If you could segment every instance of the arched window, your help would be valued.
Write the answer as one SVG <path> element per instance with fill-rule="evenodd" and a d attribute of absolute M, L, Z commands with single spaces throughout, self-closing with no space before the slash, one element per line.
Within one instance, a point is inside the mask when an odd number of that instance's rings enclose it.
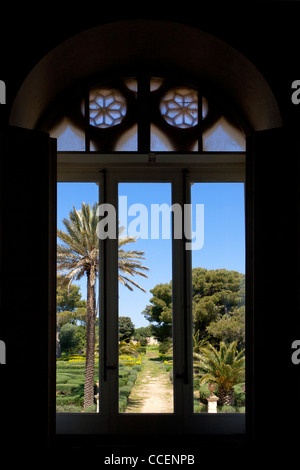
<path fill-rule="evenodd" d="M 48 132 L 57 140 L 58 228 L 63 228 L 61 221 L 73 207 L 80 210 L 82 202 L 95 202 L 102 208 L 97 215 L 104 220 L 109 209 L 114 228 L 121 221 L 128 236 L 139 237 L 132 258 L 118 230 L 111 236 L 100 235 L 96 265 L 98 302 L 96 336 L 93 344 L 94 382 L 92 406 L 82 414 L 82 385 L 72 374 L 81 365 L 58 362 L 59 377 L 57 428 L 58 434 L 133 434 L 140 428 L 147 434 L 156 433 L 241 434 L 245 433 L 245 385 L 242 379 L 237 383 L 236 400 L 232 403 L 232 395 L 214 387 L 213 378 L 208 386 L 199 382 L 206 365 L 200 348 L 205 344 L 206 353 L 225 354 L 219 342 L 223 339 L 227 346 L 237 341 L 237 350 L 227 350 L 229 358 L 242 352 L 247 343 L 244 334 L 245 302 L 245 231 L 244 198 L 246 133 L 272 127 L 280 123 L 277 106 L 271 91 L 258 72 L 245 58 L 220 41 L 193 28 L 161 22 L 134 22 L 118 23 L 118 48 L 115 42 L 115 25 L 106 25 L 84 33 L 63 44 L 41 61 L 22 86 L 12 109 L 10 123 Z M 135 372 L 152 361 L 168 376 L 169 405 L 150 409 L 137 408 L 138 398 L 130 400 L 129 379 L 130 357 L 120 354 L 119 327 L 122 317 L 129 318 L 135 309 L 155 327 L 152 332 L 161 346 L 158 357 L 146 357 L 145 364 L 136 364 Z M 130 268 L 140 269 L 143 256 L 146 277 L 130 276 Z M 162 215 L 165 208 L 165 233 L 161 225 L 153 225 L 152 216 Z M 216 396 L 230 412 L 215 413 Z M 68 393 L 74 396 L 72 408 L 64 407 L 68 402 Z M 145 358 L 140 349 L 136 363 Z M 56 74 L 46 73 L 56 67 Z M 165 46 L 156 49 L 153 44 Z M 135 290 L 132 294 L 127 284 Z"/>

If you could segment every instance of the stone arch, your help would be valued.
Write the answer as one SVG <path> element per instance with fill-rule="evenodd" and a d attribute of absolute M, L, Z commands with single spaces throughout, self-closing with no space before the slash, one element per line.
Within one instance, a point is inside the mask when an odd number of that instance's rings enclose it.
<path fill-rule="evenodd" d="M 45 116 L 50 109 L 61 105 L 71 90 L 77 90 L 94 80 L 121 75 L 146 73 L 172 75 L 176 73 L 178 78 L 188 78 L 196 83 L 200 82 L 215 92 L 219 98 L 231 104 L 240 120 L 246 134 L 255 131 L 283 126 L 278 104 L 270 87 L 260 72 L 244 55 L 214 36 L 190 26 L 166 21 L 152 20 L 125 20 L 102 25 L 82 32 L 68 39 L 44 56 L 25 79 L 18 92 L 12 107 L 9 124 L 30 129 L 45 130 Z"/>

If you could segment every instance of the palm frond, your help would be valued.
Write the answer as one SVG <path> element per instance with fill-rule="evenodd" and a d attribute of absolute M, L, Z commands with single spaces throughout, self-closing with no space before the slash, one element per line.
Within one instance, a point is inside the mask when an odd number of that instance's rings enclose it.
<path fill-rule="evenodd" d="M 62 243 L 57 245 L 57 266 L 59 274 L 67 279 L 69 283 L 78 280 L 84 275 L 89 273 L 91 282 L 94 283 L 96 279 L 98 271 L 99 255 L 99 240 L 97 234 L 97 226 L 98 220 L 96 203 L 91 206 L 82 202 L 82 206 L 80 210 L 73 209 L 69 214 L 69 218 L 62 221 L 66 230 L 57 230 L 57 236 Z M 150 269 L 141 263 L 145 259 L 143 251 L 137 250 L 124 250 L 124 246 L 137 241 L 136 237 L 124 236 L 126 237 L 120 237 L 124 231 L 124 227 L 119 225 L 119 241 L 118 239 L 119 255 L 118 260 L 119 266 L 119 279 L 121 283 L 131 290 L 133 285 L 145 292 L 145 289 L 126 276 L 140 276 L 147 278 L 145 272 Z M 124 273 L 125 277 L 120 273 Z"/>
<path fill-rule="evenodd" d="M 124 276 L 119 274 L 118 278 L 120 283 L 122 284 L 130 290 L 133 291 L 131 284 L 136 287 L 143 291 L 144 292 L 146 292 L 146 290 L 138 284 L 136 283 L 132 280 Z"/>

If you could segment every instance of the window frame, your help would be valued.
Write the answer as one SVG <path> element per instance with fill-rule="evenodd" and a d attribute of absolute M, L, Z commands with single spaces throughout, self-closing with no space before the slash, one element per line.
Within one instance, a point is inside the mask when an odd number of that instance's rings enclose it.
<path fill-rule="evenodd" d="M 99 288 L 104 295 L 100 295 L 100 344 L 105 344 L 105 348 L 100 355 L 100 379 L 106 376 L 106 380 L 102 380 L 102 397 L 104 404 L 98 413 L 88 414 L 56 413 L 56 434 L 135 434 L 138 426 L 142 426 L 145 434 L 175 434 L 188 433 L 205 435 L 218 434 L 245 434 L 246 430 L 245 420 L 246 416 L 242 413 L 214 414 L 202 413 L 193 413 L 192 389 L 192 315 L 191 252 L 184 249 L 184 239 L 180 240 L 173 239 L 172 250 L 172 259 L 173 281 L 177 286 L 176 292 L 177 300 L 173 302 L 174 328 L 174 341 L 178 345 L 174 359 L 174 414 L 151 414 L 129 415 L 118 413 L 118 356 L 117 343 L 118 302 L 115 294 L 118 290 L 117 261 L 118 246 L 117 239 L 107 239 L 100 242 Z M 141 182 L 167 181 L 172 183 L 172 204 L 177 202 L 182 205 L 190 202 L 190 183 L 195 182 L 241 182 L 245 184 L 246 156 L 245 152 L 225 152 L 184 154 L 174 153 L 143 154 L 131 153 L 106 154 L 81 152 L 57 152 L 57 182 L 95 182 L 99 184 L 99 203 L 110 203 L 117 207 L 118 197 L 117 184 L 124 181 Z M 185 318 L 183 313 L 185 308 L 188 313 Z M 246 352 L 248 338 L 246 334 Z M 105 263 L 106 258 L 111 263 Z"/>

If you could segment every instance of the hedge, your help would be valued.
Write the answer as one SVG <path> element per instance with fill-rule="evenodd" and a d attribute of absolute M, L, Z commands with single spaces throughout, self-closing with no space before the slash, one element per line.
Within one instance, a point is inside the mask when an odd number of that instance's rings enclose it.
<path fill-rule="evenodd" d="M 88 410 L 83 410 L 84 392 L 84 377 L 85 365 L 83 361 L 77 363 L 66 360 L 62 361 L 57 361 L 56 400 L 57 412 L 91 412 L 96 411 L 96 404 Z M 141 371 L 141 365 L 137 364 L 127 365 L 120 364 L 119 369 L 119 412 L 123 413 L 126 409 L 128 398 L 137 378 L 138 371 Z M 95 364 L 95 384 L 98 380 L 98 371 L 97 364 Z M 95 387 L 95 394 L 97 393 L 96 386 Z"/>

